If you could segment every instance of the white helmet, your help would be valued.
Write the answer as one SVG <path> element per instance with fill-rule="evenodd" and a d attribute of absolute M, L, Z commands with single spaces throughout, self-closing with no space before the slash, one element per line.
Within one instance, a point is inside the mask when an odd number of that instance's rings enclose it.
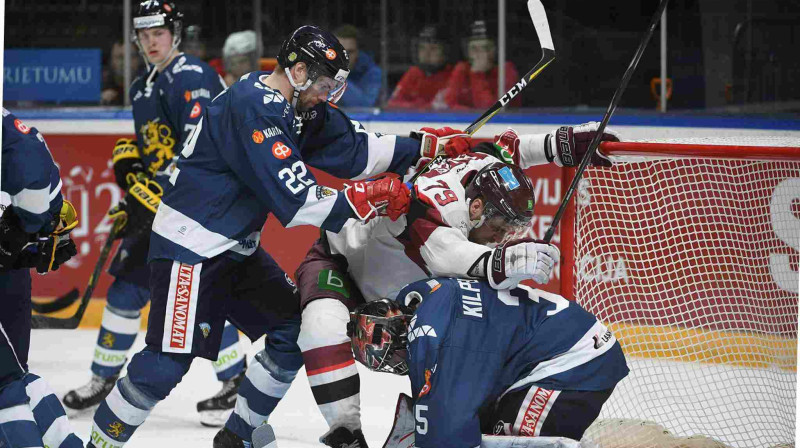
<path fill-rule="evenodd" d="M 223 58 L 256 52 L 260 55 L 259 47 L 256 32 L 251 30 L 244 30 L 246 31 L 235 32 L 229 35 L 226 40 L 223 47 Z"/>

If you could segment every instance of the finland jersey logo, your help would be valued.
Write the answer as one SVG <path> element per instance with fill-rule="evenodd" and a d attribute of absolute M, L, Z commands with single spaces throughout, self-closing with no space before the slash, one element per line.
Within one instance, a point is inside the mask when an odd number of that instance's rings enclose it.
<path fill-rule="evenodd" d="M 416 323 L 417 318 L 416 314 L 412 319 L 409 325 L 408 338 L 409 343 L 420 337 L 427 336 L 435 338 L 437 337 L 435 330 L 432 326 L 428 325 L 423 325 L 415 329 L 414 327 Z"/>

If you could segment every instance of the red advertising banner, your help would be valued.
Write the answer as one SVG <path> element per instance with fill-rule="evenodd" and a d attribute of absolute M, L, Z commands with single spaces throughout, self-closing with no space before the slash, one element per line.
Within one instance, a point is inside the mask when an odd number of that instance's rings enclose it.
<path fill-rule="evenodd" d="M 72 234 L 79 253 L 58 271 L 44 276 L 34 276 L 33 293 L 34 297 L 56 297 L 64 294 L 73 288 L 84 289 L 98 258 L 100 249 L 106 239 L 112 223 L 105 215 L 109 208 L 122 197 L 122 193 L 115 183 L 110 161 L 110 154 L 118 135 L 78 135 L 46 134 L 46 140 L 61 170 L 64 197 L 73 202 L 79 213 L 79 225 Z M 262 233 L 262 245 L 291 276 L 319 234 L 318 228 L 304 226 L 285 230 L 276 219 L 270 216 Z M 561 170 L 550 165 L 530 168 L 527 172 L 533 180 L 536 191 L 536 215 L 531 233 L 534 238 L 541 238 L 549 226 L 563 194 Z M 342 181 L 324 173 L 312 169 L 319 183 L 337 188 L 342 187 Z M 103 274 L 99 282 L 93 297 L 104 297 L 113 277 Z M 560 292 L 560 273 L 557 267 L 551 281 L 544 289 L 556 293 Z M 553 242 L 559 245 L 561 233 L 560 229 L 555 236 Z"/>

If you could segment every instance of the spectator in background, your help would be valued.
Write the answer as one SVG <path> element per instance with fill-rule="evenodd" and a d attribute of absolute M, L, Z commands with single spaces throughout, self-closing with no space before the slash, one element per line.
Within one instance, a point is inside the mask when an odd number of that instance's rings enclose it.
<path fill-rule="evenodd" d="M 352 25 L 342 25 L 333 32 L 348 53 L 350 73 L 348 77 L 346 90 L 337 104 L 344 107 L 370 107 L 376 105 L 380 94 L 382 79 L 382 71 L 369 54 L 360 52 L 358 46 L 359 34 L 357 28 Z"/>
<path fill-rule="evenodd" d="M 452 65 L 448 63 L 449 47 L 444 31 L 440 26 L 429 25 L 422 29 L 414 45 L 414 64 L 401 78 L 388 102 L 388 108 L 404 108 L 424 110 L 431 109 L 439 110 L 447 108 L 444 98 L 445 88 L 453 70 Z"/>
<path fill-rule="evenodd" d="M 128 88 L 125 84 L 124 75 L 124 62 L 125 44 L 122 40 L 113 43 L 107 64 L 103 71 L 102 78 L 101 105 L 122 105 Z M 141 66 L 141 61 L 138 51 L 133 44 L 129 44 L 131 49 L 131 82 L 138 72 Z"/>
<path fill-rule="evenodd" d="M 489 107 L 497 101 L 498 69 L 496 65 L 496 45 L 487 30 L 486 21 L 478 20 L 471 25 L 467 46 L 468 61 L 459 62 L 455 67 L 449 81 L 445 95 L 445 102 L 450 109 L 484 109 Z M 505 65 L 505 84 L 508 89 L 519 80 L 518 72 L 512 62 L 507 61 Z M 519 96 L 509 104 L 516 107 L 521 106 L 521 101 Z"/>
<path fill-rule="evenodd" d="M 246 31 L 235 32 L 229 35 L 224 44 L 222 52 L 225 73 L 223 77 L 227 86 L 229 86 L 238 80 L 242 76 L 246 74 L 260 69 L 259 61 L 261 56 L 261 46 L 258 41 L 256 32 L 252 30 L 244 30 Z"/>
<path fill-rule="evenodd" d="M 202 28 L 198 25 L 189 25 L 185 31 L 185 36 L 182 41 L 182 48 L 184 53 L 194 56 L 204 61 L 208 61 L 207 52 L 207 47 L 201 36 Z"/>

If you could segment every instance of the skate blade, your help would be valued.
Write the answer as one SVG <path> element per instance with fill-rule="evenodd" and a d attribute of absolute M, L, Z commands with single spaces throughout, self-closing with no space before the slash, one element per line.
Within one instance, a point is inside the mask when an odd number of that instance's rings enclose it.
<path fill-rule="evenodd" d="M 203 411 L 199 412 L 200 416 L 200 422 L 203 426 L 220 428 L 224 426 L 229 417 L 233 411 L 233 409 L 229 409 L 225 410 L 211 410 Z"/>

